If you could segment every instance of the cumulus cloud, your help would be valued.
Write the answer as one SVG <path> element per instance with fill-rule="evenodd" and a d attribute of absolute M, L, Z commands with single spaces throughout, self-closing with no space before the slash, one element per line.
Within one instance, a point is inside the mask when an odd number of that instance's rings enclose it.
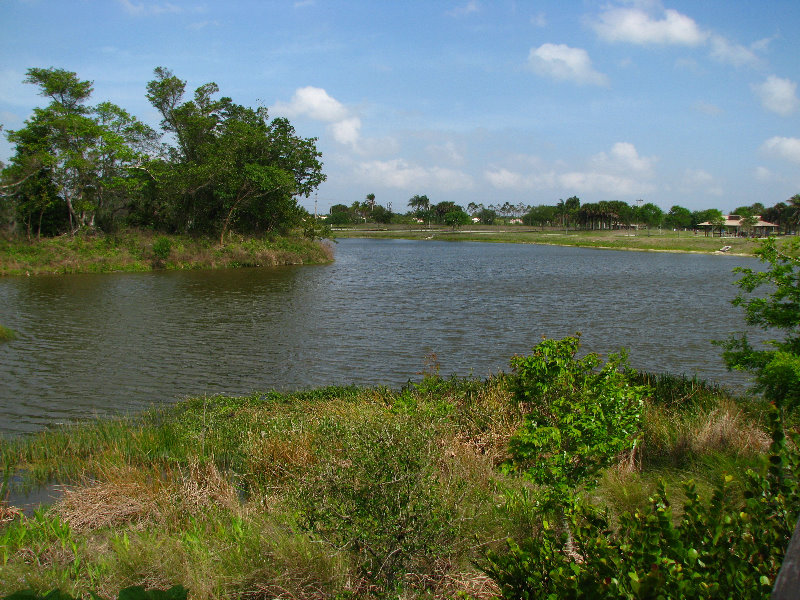
<path fill-rule="evenodd" d="M 446 143 L 430 145 L 426 148 L 427 153 L 435 160 L 439 161 L 443 160 L 450 164 L 459 165 L 464 164 L 464 158 L 462 154 L 452 141 L 447 141 Z"/>
<path fill-rule="evenodd" d="M 557 186 L 558 176 L 554 171 L 550 170 L 537 173 L 524 173 L 515 172 L 503 167 L 485 170 L 484 177 L 494 188 L 505 190 L 532 191 L 547 189 L 552 189 Z"/>
<path fill-rule="evenodd" d="M 800 164 L 800 139 L 776 136 L 767 140 L 762 144 L 761 149 L 766 154 L 792 162 Z"/>
<path fill-rule="evenodd" d="M 773 173 L 767 168 L 762 166 L 759 166 L 755 168 L 754 176 L 757 181 L 769 183 L 770 182 L 779 181 L 780 177 Z"/>
<path fill-rule="evenodd" d="M 800 101 L 796 94 L 797 84 L 789 79 L 780 78 L 774 75 L 770 75 L 763 83 L 753 85 L 752 89 L 759 98 L 764 108 L 783 116 L 788 116 L 797 110 L 800 105 Z"/>
<path fill-rule="evenodd" d="M 651 44 L 696 46 L 704 43 L 708 35 L 700 29 L 693 19 L 671 9 L 664 10 L 661 18 L 652 15 L 640 7 L 629 8 L 617 7 L 610 7 L 601 13 L 592 26 L 601 39 L 612 42 L 626 42 L 643 45 Z"/>
<path fill-rule="evenodd" d="M 563 44 L 554 44 L 546 43 L 539 47 L 531 49 L 529 56 L 530 67 L 539 75 L 553 78 L 557 80 L 569 81 L 580 84 L 607 85 L 608 81 L 605 75 L 594 70 L 590 57 L 584 49 L 570 47 Z"/>
<path fill-rule="evenodd" d="M 664 9 L 657 0 L 641 2 L 632 2 L 633 6 L 609 6 L 599 14 L 597 18 L 589 22 L 599 37 L 607 42 L 622 42 L 643 45 L 675 45 L 695 47 L 707 45 L 711 57 L 717 61 L 739 67 L 744 66 L 756 67 L 762 64 L 762 59 L 757 53 L 766 49 L 771 39 L 758 40 L 748 47 L 731 41 L 721 35 L 703 29 L 690 17 L 672 9 Z"/>
<path fill-rule="evenodd" d="M 653 172 L 653 167 L 657 159 L 654 157 L 641 157 L 633 144 L 626 142 L 619 142 L 614 144 L 609 153 L 602 152 L 594 156 L 590 161 L 595 170 L 619 173 L 631 173 L 640 176 L 651 177 Z"/>
<path fill-rule="evenodd" d="M 610 151 L 597 154 L 589 158 L 587 170 L 565 170 L 562 164 L 547 168 L 538 160 L 529 161 L 532 171 L 516 170 L 503 166 L 487 169 L 484 173 L 484 177 L 489 184 L 498 189 L 525 191 L 533 191 L 549 189 L 561 189 L 567 192 L 609 194 L 621 196 L 630 196 L 639 195 L 653 191 L 655 187 L 649 180 L 653 175 L 653 167 L 657 158 L 640 156 L 634 145 L 627 142 L 620 142 L 613 145 Z"/>
<path fill-rule="evenodd" d="M 356 146 L 360 137 L 361 120 L 356 116 L 352 115 L 348 109 L 340 102 L 328 94 L 326 90 L 311 86 L 307 86 L 296 90 L 290 102 L 276 102 L 272 109 L 279 114 L 289 117 L 307 116 L 312 119 L 328 123 L 330 132 L 338 143 Z"/>
<path fill-rule="evenodd" d="M 733 43 L 721 36 L 717 35 L 713 35 L 710 39 L 711 51 L 710 50 L 711 57 L 721 62 L 735 66 L 758 66 L 761 62 L 760 57 L 755 53 L 753 49 L 739 44 Z"/>
<path fill-rule="evenodd" d="M 693 192 L 700 190 L 709 195 L 719 196 L 723 196 L 723 189 L 716 180 L 713 175 L 702 169 L 686 169 L 684 173 L 681 188 L 684 192 Z"/>
<path fill-rule="evenodd" d="M 424 188 L 445 191 L 471 190 L 475 186 L 472 177 L 462 171 L 435 166 L 431 167 L 425 167 L 411 163 L 401 158 L 382 161 L 377 160 L 364 162 L 356 167 L 356 175 L 363 183 L 409 190 Z"/>

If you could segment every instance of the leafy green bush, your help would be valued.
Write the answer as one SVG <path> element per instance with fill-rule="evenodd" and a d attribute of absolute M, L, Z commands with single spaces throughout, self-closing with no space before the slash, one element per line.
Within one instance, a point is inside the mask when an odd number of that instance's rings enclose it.
<path fill-rule="evenodd" d="M 154 240 L 152 249 L 154 257 L 158 260 L 165 261 L 169 258 L 171 252 L 172 246 L 171 240 L 167 237 L 163 236 L 159 236 Z"/>
<path fill-rule="evenodd" d="M 545 339 L 533 348 L 532 355 L 513 358 L 511 362 L 516 378 L 511 385 L 515 400 L 525 406 L 528 412 L 524 424 L 512 437 L 509 444 L 512 459 L 508 467 L 541 486 L 541 502 L 545 508 L 558 508 L 570 503 L 581 486 L 594 486 L 602 469 L 608 466 L 623 452 L 633 450 L 639 430 L 643 399 L 648 388 L 631 384 L 631 370 L 627 367 L 625 354 L 612 355 L 603 366 L 595 353 L 576 359 L 580 344 L 579 336 L 557 340 Z"/>
<path fill-rule="evenodd" d="M 489 552 L 483 569 L 500 585 L 502 597 L 511 599 L 558 598 L 624 599 L 768 598 L 800 510 L 800 489 L 796 476 L 800 470 L 799 435 L 790 449 L 784 442 L 777 415 L 773 414 L 773 443 L 768 469 L 759 473 L 750 471 L 742 484 L 742 495 L 736 493 L 733 478 L 729 476 L 715 488 L 708 503 L 702 502 L 692 482 L 685 484 L 686 501 L 680 518 L 676 521 L 662 484 L 646 509 L 621 515 L 618 531 L 613 529 L 608 515 L 582 503 L 569 513 L 574 554 L 563 552 L 565 533 L 545 525 L 536 536 L 521 543 L 509 541 L 507 552 Z"/>

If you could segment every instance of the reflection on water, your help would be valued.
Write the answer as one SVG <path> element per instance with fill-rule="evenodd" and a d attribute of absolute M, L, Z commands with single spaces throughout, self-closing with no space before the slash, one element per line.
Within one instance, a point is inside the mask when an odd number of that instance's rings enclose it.
<path fill-rule="evenodd" d="M 0 322 L 18 332 L 18 340 L 0 345 L 0 432 L 30 431 L 70 419 L 132 411 L 190 395 L 241 394 L 270 389 L 287 390 L 342 383 L 402 385 L 423 369 L 426 355 L 436 352 L 443 373 L 482 376 L 505 369 L 512 354 L 527 352 L 543 336 L 559 337 L 581 331 L 585 349 L 605 353 L 628 347 L 632 366 L 648 370 L 693 374 L 741 385 L 744 380 L 728 375 L 711 341 L 743 328 L 740 311 L 729 304 L 735 293 L 733 266 L 758 266 L 757 260 L 726 256 L 627 252 L 526 245 L 342 239 L 337 246 L 336 263 L 323 266 L 132 274 L 52 276 L 0 279 Z"/>

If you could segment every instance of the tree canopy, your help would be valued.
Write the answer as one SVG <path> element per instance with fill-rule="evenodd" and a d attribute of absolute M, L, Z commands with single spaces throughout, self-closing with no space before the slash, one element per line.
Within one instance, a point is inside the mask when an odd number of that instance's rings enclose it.
<path fill-rule="evenodd" d="M 325 179 L 315 138 L 302 138 L 286 118 L 270 119 L 266 107 L 252 108 L 236 104 L 228 97 L 217 97 L 220 88 L 213 82 L 199 86 L 190 99 L 186 99 L 186 83 L 165 67 L 156 67 L 153 80 L 146 84 L 146 97 L 162 117 L 159 133 L 109 101 L 91 107 L 92 83 L 64 69 L 29 68 L 24 82 L 39 86 L 39 93 L 52 101 L 45 108 L 36 108 L 23 127 L 6 135 L 17 147 L 8 167 L 3 170 L 4 195 L 12 206 L 13 219 L 26 225 L 29 236 L 35 224 L 40 235 L 48 216 L 61 216 L 46 233 L 86 228 L 112 229 L 125 224 L 149 227 L 158 230 L 225 237 L 228 232 L 257 233 L 286 229 L 298 225 L 305 211 L 297 203 L 297 197 L 308 197 Z"/>

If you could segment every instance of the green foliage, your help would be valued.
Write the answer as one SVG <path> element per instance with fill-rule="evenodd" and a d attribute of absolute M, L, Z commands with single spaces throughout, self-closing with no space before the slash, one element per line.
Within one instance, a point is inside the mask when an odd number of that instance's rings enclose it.
<path fill-rule="evenodd" d="M 528 413 L 523 426 L 510 438 L 509 449 L 512 457 L 509 467 L 541 486 L 545 506 L 562 506 L 573 499 L 579 486 L 593 486 L 600 472 L 622 453 L 633 450 L 639 430 L 643 398 L 648 388 L 631 383 L 632 372 L 628 369 L 625 354 L 612 355 L 604 366 L 595 353 L 576 359 L 580 344 L 579 336 L 556 340 L 545 339 L 534 348 L 531 355 L 513 358 L 511 362 L 515 375 L 512 389 L 516 402 L 521 403 Z"/>
<path fill-rule="evenodd" d="M 800 464 L 797 436 L 791 449 L 784 444 L 777 416 L 773 412 L 773 433 L 775 437 L 767 470 L 747 473 L 739 494 L 732 477 L 728 476 L 716 486 L 708 502 L 703 503 L 692 481 L 683 486 L 686 498 L 679 518 L 673 513 L 663 483 L 646 508 L 622 515 L 615 531 L 608 515 L 584 503 L 569 514 L 575 554 L 569 555 L 562 551 L 564 534 L 553 529 L 545 522 L 537 535 L 520 544 L 510 540 L 507 552 L 489 552 L 484 569 L 501 587 L 501 597 L 510 599 L 557 598 L 628 599 L 768 598 L 794 527 L 800 505 L 800 488 L 796 477 Z"/>
<path fill-rule="evenodd" d="M 6 327 L 0 325 L 0 342 L 9 341 L 16 338 L 16 334 L 13 330 Z"/>
<path fill-rule="evenodd" d="M 396 587 L 402 574 L 414 563 L 425 557 L 432 560 L 445 551 L 452 540 L 451 520 L 453 508 L 444 502 L 437 476 L 433 431 L 418 420 L 408 417 L 385 417 L 377 415 L 367 419 L 356 419 L 346 423 L 330 421 L 321 427 L 316 437 L 318 467 L 300 491 L 301 521 L 306 529 L 336 548 L 345 549 L 357 556 L 361 575 L 373 584 L 388 592 Z"/>
<path fill-rule="evenodd" d="M 756 389 L 764 394 L 766 399 L 777 404 L 781 409 L 790 411 L 800 406 L 800 257 L 800 240 L 794 239 L 779 248 L 774 237 L 763 241 L 755 254 L 769 267 L 762 272 L 747 268 L 734 269 L 743 275 L 737 284 L 746 294 L 751 294 L 763 286 L 771 290 L 765 297 L 745 296 L 742 292 L 733 300 L 733 304 L 745 308 L 745 322 L 768 331 L 782 332 L 783 338 L 767 342 L 770 349 L 757 349 L 750 344 L 746 335 L 737 336 L 732 335 L 727 341 L 715 342 L 723 348 L 723 359 L 729 369 L 749 371 L 755 375 Z"/>
<path fill-rule="evenodd" d="M 186 600 L 189 591 L 182 587 L 184 586 L 176 585 L 167 590 L 152 589 L 148 590 L 141 586 L 133 586 L 122 589 L 118 595 L 118 600 Z M 80 600 L 80 597 L 75 598 L 57 589 L 41 594 L 31 590 L 20 591 L 3 597 L 3 600 Z M 100 600 L 100 596 L 91 592 L 89 598 L 96 600 Z"/>
<path fill-rule="evenodd" d="M 172 242 L 168 237 L 160 236 L 154 239 L 152 248 L 153 254 L 155 258 L 161 261 L 165 261 L 169 258 L 172 248 Z"/>

